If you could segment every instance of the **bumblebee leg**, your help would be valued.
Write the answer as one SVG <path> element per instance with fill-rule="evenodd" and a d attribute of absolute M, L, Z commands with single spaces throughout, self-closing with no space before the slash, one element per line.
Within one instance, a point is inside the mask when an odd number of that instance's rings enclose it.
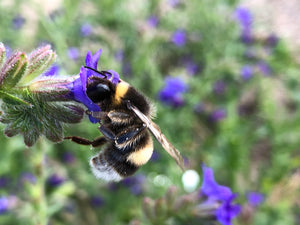
<path fill-rule="evenodd" d="M 134 127 L 128 129 L 125 133 L 120 135 L 116 137 L 116 141 L 115 139 L 116 144 L 122 144 L 126 142 L 127 141 L 129 141 L 135 137 L 140 133 L 147 127 L 143 124 L 143 126 L 139 127 L 134 126 Z"/>
<path fill-rule="evenodd" d="M 100 128 L 99 129 L 102 134 L 108 139 L 112 141 L 114 141 L 116 138 L 115 134 L 108 128 L 102 125 L 98 127 Z"/>
<path fill-rule="evenodd" d="M 94 147 L 98 147 L 106 143 L 107 141 L 104 137 L 100 137 L 95 139 L 96 140 L 91 141 L 87 139 L 81 137 L 75 136 L 70 136 L 68 137 L 63 138 L 65 139 L 69 139 L 74 142 L 81 145 L 92 145 Z"/>

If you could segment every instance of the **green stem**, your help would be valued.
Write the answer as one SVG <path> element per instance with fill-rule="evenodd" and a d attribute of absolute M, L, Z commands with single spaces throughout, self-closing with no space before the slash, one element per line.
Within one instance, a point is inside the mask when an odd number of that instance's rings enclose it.
<path fill-rule="evenodd" d="M 37 192 L 36 190 L 37 195 L 36 196 L 33 200 L 34 207 L 36 211 L 35 214 L 34 224 L 37 225 L 47 225 L 49 220 L 49 216 L 47 212 L 48 207 L 47 202 L 46 191 L 45 193 L 47 175 L 46 170 L 47 169 L 46 165 L 45 160 L 49 147 L 45 142 L 44 140 L 39 140 L 36 144 L 33 150 L 34 151 L 34 155 L 32 157 L 34 167 L 34 171 L 37 179 Z"/>

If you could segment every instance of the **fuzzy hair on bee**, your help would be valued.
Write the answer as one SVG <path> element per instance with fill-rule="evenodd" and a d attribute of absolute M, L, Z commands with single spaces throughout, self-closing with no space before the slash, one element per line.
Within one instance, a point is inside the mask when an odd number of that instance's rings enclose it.
<path fill-rule="evenodd" d="M 141 93 L 128 83 L 120 79 L 117 84 L 113 84 L 110 80 L 96 76 L 90 76 L 86 91 L 88 97 L 96 104 L 100 107 L 101 111 L 87 111 L 88 114 L 100 121 L 99 131 L 104 135 L 92 141 L 77 136 L 65 137 L 79 144 L 88 145 L 95 147 L 105 145 L 104 149 L 90 159 L 90 166 L 93 174 L 99 179 L 107 181 L 119 181 L 126 177 L 133 175 L 137 171 L 139 167 L 147 163 L 151 157 L 153 152 L 153 141 L 150 133 L 161 143 L 163 147 L 175 160 L 179 166 L 183 169 L 183 160 L 178 150 L 168 141 L 159 128 L 152 120 L 156 111 L 154 105 Z M 92 68 L 86 67 L 104 76 L 107 71 L 98 71 Z"/>

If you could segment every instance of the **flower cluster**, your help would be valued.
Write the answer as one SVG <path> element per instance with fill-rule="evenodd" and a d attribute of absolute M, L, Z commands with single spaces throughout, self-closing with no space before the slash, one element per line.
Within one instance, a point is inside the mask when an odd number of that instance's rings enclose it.
<path fill-rule="evenodd" d="M 213 171 L 212 169 L 204 165 L 202 166 L 203 174 L 203 182 L 200 191 L 187 194 L 178 197 L 178 191 L 176 187 L 171 186 L 164 197 L 154 200 L 147 197 L 144 198 L 143 209 L 145 215 L 152 223 L 163 224 L 166 220 L 165 216 L 167 211 L 169 215 L 177 215 L 180 211 L 180 215 L 195 217 L 198 223 L 202 220 L 213 218 L 223 225 L 231 225 L 233 219 L 241 212 L 241 206 L 232 202 L 237 198 L 237 194 L 232 193 L 231 189 L 228 187 L 220 185 L 215 181 Z"/>
<path fill-rule="evenodd" d="M 65 84 L 75 79 L 64 78 L 57 80 L 45 79 L 46 76 L 41 75 L 52 63 L 57 56 L 51 49 L 49 45 L 40 48 L 27 55 L 26 53 L 18 51 L 14 53 L 7 59 L 5 59 L 5 49 L 2 43 L 0 45 L 0 62 L 3 64 L 0 70 L 0 96 L 3 101 L 1 107 L 2 113 L 0 121 L 7 125 L 3 133 L 9 137 L 19 134 L 23 135 L 25 144 L 30 147 L 35 143 L 40 135 L 45 135 L 50 140 L 57 143 L 63 139 L 62 123 L 76 123 L 80 121 L 83 115 L 84 111 L 81 107 L 74 103 L 62 101 L 58 97 L 70 91 L 61 83 Z M 32 82 L 32 81 L 38 74 L 40 76 Z M 26 86 L 31 81 L 31 86 Z M 54 88 L 55 84 L 59 84 Z"/>
<path fill-rule="evenodd" d="M 278 37 L 272 34 L 266 37 L 259 37 L 254 35 L 252 24 L 253 22 L 253 16 L 249 9 L 242 7 L 238 7 L 235 11 L 234 15 L 240 25 L 241 29 L 241 40 L 244 44 L 246 48 L 246 51 L 244 55 L 246 59 L 250 61 L 245 64 L 241 69 L 240 76 L 241 74 L 242 79 L 246 81 L 253 77 L 254 73 L 260 73 L 266 76 L 272 75 L 272 69 L 268 63 L 264 55 L 268 55 L 272 52 L 272 48 L 276 47 L 278 43 Z M 266 52 L 262 54 L 255 44 L 262 45 L 265 49 L 263 50 Z"/>

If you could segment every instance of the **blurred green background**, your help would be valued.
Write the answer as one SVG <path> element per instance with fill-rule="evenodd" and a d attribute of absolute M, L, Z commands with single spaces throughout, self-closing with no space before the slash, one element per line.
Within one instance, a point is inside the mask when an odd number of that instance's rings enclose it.
<path fill-rule="evenodd" d="M 244 208 L 233 224 L 283 225 L 300 223 L 300 116 L 299 65 L 294 54 L 287 46 L 294 45 L 255 20 L 255 10 L 245 15 L 245 10 L 237 0 L 192 0 L 188 1 L 172 0 L 126 0 L 76 1 L 66 0 L 44 1 L 1 0 L 0 5 L 0 42 L 4 43 L 7 49 L 29 52 L 42 45 L 50 44 L 58 56 L 55 66 L 60 75 L 77 75 L 88 51 L 95 53 L 99 48 L 104 49 L 97 68 L 101 70 L 114 69 L 124 79 L 147 95 L 157 105 L 157 116 L 155 121 L 170 140 L 181 152 L 190 168 L 196 171 L 201 176 L 201 162 L 213 168 L 217 182 L 240 194 L 236 201 Z M 34 147 L 26 148 L 20 135 L 9 139 L 1 134 L 0 167 L 0 198 L 8 197 L 9 207 L 4 209 L 0 200 L 0 224 L 164 224 L 213 224 L 218 222 L 202 221 L 187 210 L 169 211 L 164 204 L 156 204 L 153 209 L 161 219 L 154 223 L 145 211 L 145 198 L 162 199 L 171 186 L 176 186 L 178 197 L 189 193 L 182 181 L 182 173 L 170 156 L 155 141 L 155 151 L 150 162 L 141 168 L 136 175 L 122 182 L 107 184 L 94 178 L 89 169 L 88 160 L 99 150 L 69 142 L 51 143 L 42 137 Z M 65 125 L 65 136 L 75 135 L 93 139 L 100 135 L 96 124 L 91 124 L 86 116 L 80 124 Z M 174 99 L 164 100 L 161 93 L 168 81 L 167 77 L 179 78 L 186 90 Z M 247 197 L 248 192 L 257 192 L 264 195 L 264 201 L 256 207 L 250 207 Z M 200 187 L 200 183 L 190 190 L 196 192 Z M 237 13 L 243 8 L 244 17 Z"/>

